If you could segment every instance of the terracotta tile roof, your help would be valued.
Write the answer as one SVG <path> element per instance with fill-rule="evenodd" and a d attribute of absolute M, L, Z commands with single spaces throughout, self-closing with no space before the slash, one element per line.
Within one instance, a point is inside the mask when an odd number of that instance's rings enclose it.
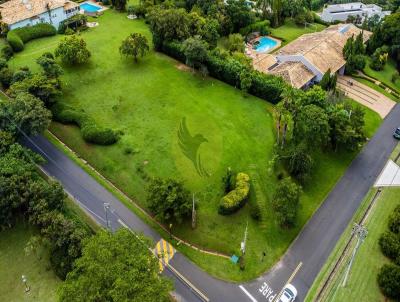
<path fill-rule="evenodd" d="M 316 76 L 301 62 L 285 62 L 278 65 L 272 69 L 269 73 L 275 75 L 280 76 L 291 85 L 296 88 L 301 88 L 305 85 L 312 79 Z"/>
<path fill-rule="evenodd" d="M 43 13 L 49 10 L 52 10 L 61 7 L 68 6 L 67 10 L 68 9 L 79 5 L 71 1 L 61 0 L 12 0 L 4 3 L 0 5 L 0 11 L 4 22 L 10 25 L 26 19 L 34 17 Z"/>
<path fill-rule="evenodd" d="M 343 48 L 347 40 L 352 36 L 356 37 L 362 30 L 351 24 L 338 24 L 329 27 L 324 30 L 323 31 L 304 35 L 293 41 L 282 48 L 276 53 L 277 56 L 282 55 L 302 55 L 313 65 L 324 74 L 329 68 L 333 72 L 335 72 L 341 68 L 345 63 L 342 53 Z M 363 34 L 364 42 L 368 40 L 372 33 L 364 30 Z"/>
<path fill-rule="evenodd" d="M 256 70 L 263 72 L 267 71 L 270 67 L 277 63 L 277 60 L 275 56 L 270 54 L 266 54 L 262 56 L 261 59 L 257 60 L 253 60 L 253 65 Z"/>

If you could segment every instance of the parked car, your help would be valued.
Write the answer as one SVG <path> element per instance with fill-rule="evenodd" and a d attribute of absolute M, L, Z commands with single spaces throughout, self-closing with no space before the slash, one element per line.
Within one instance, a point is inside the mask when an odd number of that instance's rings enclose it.
<path fill-rule="evenodd" d="M 279 302 L 293 302 L 296 298 L 297 294 L 297 290 L 296 289 L 293 285 L 289 284 L 287 284 L 284 288 L 282 293 L 280 297 L 279 298 Z"/>
<path fill-rule="evenodd" d="M 393 137 L 397 139 L 400 139 L 400 127 L 396 129 L 393 134 Z"/>

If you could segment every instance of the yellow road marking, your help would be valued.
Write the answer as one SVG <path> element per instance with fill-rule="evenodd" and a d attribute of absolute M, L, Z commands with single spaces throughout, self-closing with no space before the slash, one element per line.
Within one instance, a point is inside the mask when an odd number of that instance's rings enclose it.
<path fill-rule="evenodd" d="M 301 262 L 300 262 L 287 281 L 284 286 L 279 293 L 274 301 L 278 301 L 281 296 L 283 292 L 284 287 L 288 284 L 291 283 L 291 282 L 297 273 L 300 269 L 303 263 Z"/>
<path fill-rule="evenodd" d="M 175 251 L 173 247 L 170 243 L 163 239 L 159 239 L 161 240 L 156 244 L 154 251 L 159 260 L 160 272 L 162 272 L 164 268 L 169 262 L 173 257 L 175 253 Z"/>

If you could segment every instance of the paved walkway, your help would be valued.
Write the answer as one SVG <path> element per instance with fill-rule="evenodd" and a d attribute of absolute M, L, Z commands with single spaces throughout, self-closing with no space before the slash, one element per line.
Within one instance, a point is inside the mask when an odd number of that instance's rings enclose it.
<path fill-rule="evenodd" d="M 343 91 L 346 95 L 354 100 L 378 113 L 382 118 L 385 118 L 395 105 L 397 103 L 392 100 L 379 92 L 347 76 L 339 76 L 337 83 L 338 88 Z"/>
<path fill-rule="evenodd" d="M 395 163 L 394 161 L 390 160 L 389 160 L 382 172 L 378 178 L 375 184 L 375 187 L 394 186 L 400 186 L 400 166 Z"/>

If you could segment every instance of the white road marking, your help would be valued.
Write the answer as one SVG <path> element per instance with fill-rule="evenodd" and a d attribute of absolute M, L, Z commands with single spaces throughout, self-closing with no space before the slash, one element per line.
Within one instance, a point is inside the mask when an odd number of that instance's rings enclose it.
<path fill-rule="evenodd" d="M 239 285 L 239 287 L 252 301 L 253 302 L 258 302 L 245 288 L 241 285 Z"/>

